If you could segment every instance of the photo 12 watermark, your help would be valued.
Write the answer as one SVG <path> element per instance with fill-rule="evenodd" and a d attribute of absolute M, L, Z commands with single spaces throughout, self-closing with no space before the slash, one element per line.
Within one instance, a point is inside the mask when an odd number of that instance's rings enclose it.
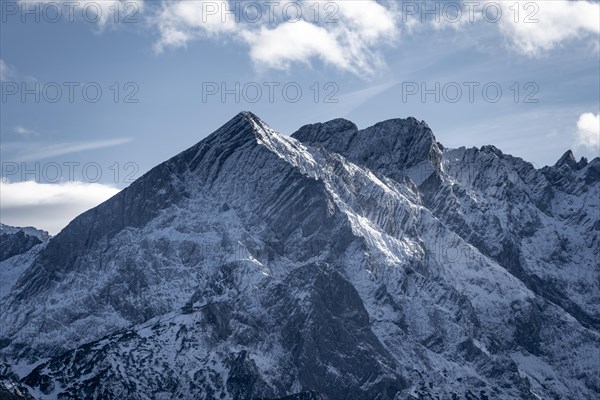
<path fill-rule="evenodd" d="M 91 24 L 95 24 L 110 21 L 117 23 L 133 24 L 140 23 L 141 1 L 114 1 L 109 0 L 105 1 L 4 1 L 0 2 L 1 23 L 17 21 L 23 23 L 51 23 L 84 21 Z"/>
<path fill-rule="evenodd" d="M 2 81 L 0 84 L 0 98 L 2 103 L 20 102 L 21 103 L 70 103 L 83 102 L 93 104 L 105 100 L 123 104 L 136 104 L 140 101 L 138 97 L 140 89 L 139 85 L 135 82 L 113 82 L 109 84 L 104 84 L 97 82 L 76 82 L 72 81 L 64 82 L 46 82 L 44 83 L 36 81 Z"/>
<path fill-rule="evenodd" d="M 33 181 L 40 183 L 54 183 L 73 182 L 77 181 L 81 182 L 90 183 L 111 182 L 115 184 L 129 184 L 135 181 L 138 177 L 140 169 L 139 165 L 135 162 L 115 162 L 108 164 L 103 164 L 93 161 L 87 162 L 69 161 L 57 162 L 53 161 L 47 162 L 14 162 L 8 161 L 0 163 L 1 177 L 3 183 Z"/>
<path fill-rule="evenodd" d="M 502 84 L 498 82 L 478 82 L 474 81 L 456 82 L 403 82 L 400 86 L 402 103 L 417 102 L 426 103 L 430 102 L 437 103 L 457 103 L 463 101 L 473 103 L 482 101 L 488 103 L 498 103 L 505 96 L 509 97 L 514 103 L 537 104 L 540 100 L 536 97 L 540 90 L 539 85 L 535 82 L 529 82 L 523 83 L 517 82 L 513 82 L 509 84 Z"/>
<path fill-rule="evenodd" d="M 334 82 L 324 82 L 326 83 L 314 82 L 308 85 L 293 81 L 287 82 L 256 82 L 202 82 L 202 103 L 216 102 L 225 103 L 231 102 L 236 103 L 257 103 L 263 101 L 271 103 L 279 102 L 296 103 L 300 101 L 304 98 L 316 103 L 334 104 L 341 102 L 337 96 L 340 90 L 338 84 Z"/>
<path fill-rule="evenodd" d="M 429 22 L 457 24 L 462 23 L 474 23 L 479 21 L 483 21 L 487 23 L 498 23 L 503 19 L 508 19 L 515 23 L 524 23 L 528 24 L 539 23 L 538 16 L 540 8 L 538 3 L 533 1 L 525 2 L 509 1 L 505 2 L 483 1 L 402 1 L 400 4 L 402 18 L 402 22 L 406 24 L 415 21 L 423 23 Z"/>
<path fill-rule="evenodd" d="M 299 2 L 293 1 L 237 1 L 233 2 L 225 1 L 186 0 L 182 2 L 189 17 L 204 24 L 209 23 L 220 22 L 224 24 L 233 22 L 237 23 L 258 24 L 279 22 L 292 23 L 303 21 L 320 24 L 335 24 L 339 22 L 338 18 L 340 7 L 338 2 L 332 1 Z M 16 21 L 23 23 L 55 23 L 64 22 L 73 23 L 79 20 L 92 24 L 109 22 L 131 24 L 140 22 L 144 3 L 140 1 L 133 1 L 99 0 L 97 1 L 2 1 L 0 11 L 2 16 L 0 20 L 4 23 Z"/>

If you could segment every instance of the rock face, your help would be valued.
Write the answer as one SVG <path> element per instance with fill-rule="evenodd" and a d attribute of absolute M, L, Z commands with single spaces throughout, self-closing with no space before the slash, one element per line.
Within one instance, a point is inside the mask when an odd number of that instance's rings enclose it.
<path fill-rule="evenodd" d="M 0 222 L 0 234 L 14 234 L 20 232 L 18 231 L 22 231 L 29 236 L 33 236 L 37 238 L 41 241 L 44 242 L 48 241 L 51 237 L 48 232 L 43 230 L 32 227 L 17 227 L 4 224 Z"/>
<path fill-rule="evenodd" d="M 8 226 L 0 223 L 0 298 L 3 298 L 10 290 L 18 278 L 28 266 L 29 267 L 34 256 L 43 248 L 50 238 L 47 232 L 30 227 L 25 228 Z"/>
<path fill-rule="evenodd" d="M 17 255 L 25 253 L 35 246 L 49 240 L 50 236 L 47 232 L 30 227 L 25 228 L 8 226 L 0 223 L 0 262 Z"/>
<path fill-rule="evenodd" d="M 35 246 L 43 242 L 36 237 L 27 235 L 22 231 L 19 231 L 14 234 L 0 234 L 0 261 L 3 261 L 16 255 L 23 254 Z"/>
<path fill-rule="evenodd" d="M 4 364 L 0 364 L 0 399 L 5 400 L 34 400 L 27 387 L 19 382 L 19 376 L 13 372 L 9 365 Z"/>
<path fill-rule="evenodd" d="M 108 201 L 80 216 L 49 242 L 0 264 L 4 286 L 0 308 L 0 358 L 20 372 L 21 383 L 38 399 L 381 399 L 578 399 L 599 397 L 600 239 L 600 159 L 576 161 L 568 152 L 555 166 L 538 169 L 491 146 L 475 149 L 443 149 L 425 123 L 412 118 L 384 121 L 362 131 L 346 119 L 305 126 L 290 137 L 278 134 L 252 113 L 241 113 L 201 142 L 155 168 Z"/>

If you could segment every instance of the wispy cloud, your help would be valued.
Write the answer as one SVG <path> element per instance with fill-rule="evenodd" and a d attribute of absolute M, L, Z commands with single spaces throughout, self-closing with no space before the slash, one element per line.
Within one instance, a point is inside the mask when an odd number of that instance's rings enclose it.
<path fill-rule="evenodd" d="M 46 159 L 84 151 L 88 151 L 116 146 L 131 142 L 132 138 L 113 138 L 113 139 L 79 142 L 67 142 L 55 144 L 51 144 L 40 142 L 28 142 L 24 143 L 20 142 L 6 143 L 2 145 L 2 149 L 6 151 L 11 150 L 15 150 L 15 154 L 10 158 L 16 161 L 30 161 Z"/>
<path fill-rule="evenodd" d="M 532 57 L 561 46 L 571 40 L 586 38 L 599 50 L 597 36 L 600 32 L 600 2 L 584 0 L 577 1 L 559 0 L 536 2 L 516 0 L 510 3 L 484 0 L 475 7 L 472 20 L 470 10 L 474 2 L 458 2 L 454 8 L 462 4 L 461 17 L 455 21 L 447 16 L 422 18 L 428 2 L 409 2 L 421 12 L 408 14 L 407 8 L 394 2 L 382 2 L 374 0 L 344 1 L 314 0 L 283 0 L 276 2 L 252 2 L 252 7 L 239 6 L 245 2 L 225 0 L 162 0 L 158 2 L 122 0 L 107 1 L 81 0 L 76 5 L 79 11 L 93 2 L 94 7 L 85 8 L 99 13 L 100 17 L 95 25 L 102 31 L 108 26 L 115 26 L 115 6 L 121 10 L 119 22 L 133 11 L 141 26 L 159 35 L 153 46 L 158 54 L 168 49 L 185 48 L 193 41 L 206 40 L 234 41 L 247 47 L 249 56 L 257 69 L 270 69 L 287 70 L 298 64 L 308 65 L 317 60 L 327 65 L 366 78 L 381 76 L 380 70 L 385 69 L 385 50 L 397 45 L 402 34 L 421 35 L 428 30 L 452 29 L 457 36 L 470 34 L 462 27 L 475 24 L 486 26 L 520 53 Z M 493 24 L 485 20 L 485 6 L 492 4 L 500 9 L 501 18 Z M 0 60 L 4 76 L 11 73 L 11 67 Z M 58 4 L 69 3 L 65 1 L 41 0 Z M 254 9 L 259 13 L 256 19 L 248 10 Z"/>
<path fill-rule="evenodd" d="M 39 134 L 39 133 L 33 130 L 27 128 L 21 125 L 17 125 L 19 126 L 14 127 L 13 131 L 21 136 L 25 138 L 29 138 L 40 135 Z"/>
<path fill-rule="evenodd" d="M 32 226 L 46 230 L 54 236 L 74 218 L 83 212 L 94 207 L 118 193 L 118 189 L 111 186 L 95 183 L 87 183 L 78 181 L 52 184 L 46 184 L 29 181 L 12 183 L 0 181 L 0 219 L 4 224 L 19 226 Z"/>
<path fill-rule="evenodd" d="M 439 11 L 443 6 L 443 2 L 435 1 L 429 7 L 426 2 L 406 2 L 402 8 L 403 26 L 407 34 L 421 34 L 428 30 L 452 29 L 455 34 L 468 34 L 460 31 L 470 25 L 479 25 L 498 32 L 506 41 L 507 46 L 528 57 L 537 57 L 566 43 L 571 40 L 588 38 L 598 51 L 597 37 L 600 32 L 600 2 L 581 0 L 577 1 L 563 0 L 541 1 L 518 0 L 512 1 L 483 0 L 482 2 L 452 2 L 450 9 L 459 9 L 458 17 L 450 12 L 434 12 L 428 15 L 426 10 L 434 10 L 436 5 Z"/>
<path fill-rule="evenodd" d="M 600 31 L 600 3 L 587 1 L 552 0 L 537 2 L 524 1 L 504 2 L 497 2 L 502 8 L 504 17 L 500 20 L 499 27 L 502 33 L 507 36 L 518 51 L 529 56 L 537 56 L 544 52 L 559 46 L 570 40 L 586 37 L 590 38 L 597 42 Z M 515 10 L 519 10 L 520 14 L 515 14 Z"/>
<path fill-rule="evenodd" d="M 167 48 L 185 47 L 189 41 L 206 37 L 213 37 L 222 33 L 234 34 L 240 30 L 232 17 L 223 19 L 223 15 L 228 3 L 209 0 L 197 0 L 195 1 L 163 1 L 160 8 L 156 14 L 150 18 L 150 25 L 158 29 L 160 37 L 153 47 L 160 54 Z"/>
<path fill-rule="evenodd" d="M 9 81 L 14 79 L 16 75 L 16 69 L 12 66 L 7 63 L 2 59 L 0 59 L 0 81 Z"/>
<path fill-rule="evenodd" d="M 274 2 L 275 6 L 268 11 L 262 10 L 257 20 L 247 16 L 237 20 L 227 12 L 232 5 L 227 2 L 201 1 L 163 1 L 161 11 L 152 19 L 152 24 L 158 29 L 160 36 L 154 47 L 159 53 L 168 48 L 186 47 L 190 41 L 206 38 L 230 38 L 248 46 L 250 57 L 257 68 L 288 70 L 294 64 L 309 64 L 315 59 L 342 70 L 361 76 L 372 76 L 379 67 L 384 65 L 380 48 L 394 42 L 400 32 L 395 23 L 396 17 L 394 9 L 383 5 L 374 0 L 333 2 L 327 1 L 288 1 Z M 289 12 L 291 3 L 296 12 Z M 321 11 L 316 18 L 315 8 Z"/>
<path fill-rule="evenodd" d="M 168 48 L 186 47 L 193 40 L 212 38 L 229 38 L 248 45 L 250 58 L 257 68 L 289 70 L 294 64 L 309 64 L 314 60 L 363 77 L 373 77 L 385 66 L 384 49 L 399 42 L 400 33 L 420 35 L 427 30 L 451 29 L 459 36 L 463 27 L 475 24 L 485 25 L 506 39 L 510 47 L 527 56 L 536 56 L 560 46 L 570 40 L 585 38 L 596 39 L 600 31 L 600 2 L 557 0 L 542 2 L 519 1 L 511 2 L 497 2 L 485 0 L 477 5 L 471 21 L 469 7 L 463 5 L 460 19 L 448 21 L 449 17 L 423 19 L 423 13 L 428 9 L 425 3 L 413 3 L 420 12 L 409 14 L 409 9 L 391 2 L 378 2 L 374 0 L 329 2 L 301 0 L 293 2 L 282 1 L 269 12 L 275 17 L 267 21 L 267 11 L 261 10 L 262 17 L 251 23 L 227 13 L 234 3 L 203 0 L 195 1 L 163 1 L 161 11 L 153 17 L 150 25 L 157 28 L 160 36 L 154 47 L 160 52 Z M 282 17 L 292 2 L 299 10 L 300 19 L 293 22 Z M 490 24 L 487 7 L 490 3 L 500 8 L 498 21 Z M 321 11 L 318 19 L 314 18 L 316 7 Z"/>
<path fill-rule="evenodd" d="M 395 42 L 400 32 L 395 24 L 397 17 L 393 9 L 385 7 L 375 1 L 344 2 L 336 2 L 335 22 L 326 22 L 326 17 L 316 22 L 310 19 L 292 23 L 284 22 L 273 28 L 263 26 L 258 30 L 246 30 L 242 32 L 242 37 L 250 47 L 250 56 L 256 66 L 277 69 L 289 69 L 293 63 L 306 63 L 313 59 L 318 59 L 339 69 L 351 72 L 359 76 L 373 76 L 385 65 L 381 49 Z M 326 2 L 317 2 L 317 7 L 325 7 Z M 308 6 L 304 12 L 311 16 Z"/>
<path fill-rule="evenodd" d="M 122 0 L 108 1 L 81 0 L 75 7 L 100 14 L 96 25 L 101 32 L 108 26 L 115 26 L 115 6 L 121 10 L 119 22 L 133 12 L 135 19 L 159 34 L 154 44 L 155 52 L 161 53 L 168 49 L 185 48 L 189 43 L 199 40 L 230 40 L 247 46 L 249 56 L 257 69 L 288 70 L 298 64 L 309 65 L 316 61 L 364 78 L 381 77 L 381 70 L 385 70 L 385 50 L 398 45 L 401 33 L 420 35 L 429 30 L 453 29 L 456 35 L 467 34 L 462 28 L 467 25 L 482 24 L 497 32 L 498 38 L 505 38 L 508 45 L 526 56 L 537 56 L 575 39 L 590 38 L 598 51 L 597 36 L 600 32 L 600 2 L 582 0 L 578 1 L 560 0 L 536 2 L 516 0 L 512 2 L 483 1 L 477 5 L 471 22 L 469 7 L 463 4 L 460 18 L 455 21 L 446 15 L 442 18 L 422 17 L 427 7 L 426 2 L 410 3 L 421 11 L 416 14 L 394 2 L 381 2 L 374 0 L 346 1 L 310 0 L 284 0 L 276 2 L 253 2 L 251 7 L 239 6 L 245 2 L 204 0 L 163 0 L 159 2 Z M 484 20 L 485 6 L 491 3 L 501 8 L 501 16 L 495 24 Z M 11 74 L 11 67 L 0 60 L 3 77 Z M 258 17 L 253 16 L 252 9 L 258 10 Z M 35 0 L 19 0 L 30 3 Z"/>
<path fill-rule="evenodd" d="M 19 81 L 34 82 L 38 80 L 35 77 L 24 74 L 19 71 L 15 66 L 8 63 L 2 59 L 0 59 L 0 81 L 6 82 L 7 81 Z"/>
<path fill-rule="evenodd" d="M 341 117 L 345 117 L 365 103 L 399 84 L 399 80 L 390 80 L 377 84 L 368 86 L 368 87 L 340 95 L 338 104 L 330 104 L 325 114 L 317 114 L 319 119 L 324 119 Z"/>

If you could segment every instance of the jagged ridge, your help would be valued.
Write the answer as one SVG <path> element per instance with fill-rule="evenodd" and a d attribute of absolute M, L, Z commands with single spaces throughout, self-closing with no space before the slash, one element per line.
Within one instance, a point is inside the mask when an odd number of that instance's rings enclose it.
<path fill-rule="evenodd" d="M 327 398 L 492 398 L 505 399 L 541 397 L 584 398 L 598 395 L 596 353 L 600 340 L 596 328 L 599 268 L 592 262 L 598 255 L 598 159 L 574 169 L 568 161 L 541 171 L 494 148 L 448 150 L 439 145 L 427 125 L 412 118 L 385 121 L 362 131 L 345 119 L 303 127 L 291 138 L 275 132 L 252 113 L 241 113 L 201 142 L 150 171 L 115 197 L 77 218 L 38 253 L 30 255 L 30 265 L 2 301 L 2 357 L 12 363 L 50 358 L 23 379 L 40 398 L 134 398 L 182 396 L 186 398 L 274 398 L 312 390 Z"/>

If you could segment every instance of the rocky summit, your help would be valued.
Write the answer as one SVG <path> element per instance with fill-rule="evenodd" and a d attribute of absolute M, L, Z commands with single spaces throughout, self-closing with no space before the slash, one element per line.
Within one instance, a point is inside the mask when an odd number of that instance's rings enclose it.
<path fill-rule="evenodd" d="M 577 161 L 569 150 L 556 164 L 542 169 L 493 147 L 448 149 L 438 142 L 425 122 L 413 118 L 388 120 L 363 130 L 344 119 L 304 126 L 291 136 L 280 134 L 250 112 L 242 112 L 199 143 L 154 168 L 111 199 L 77 217 L 54 238 L 41 238 L 23 231 L 2 232 L 0 340 L 0 399 L 98 399 L 107 400 L 178 399 L 273 399 L 288 400 L 389 399 L 533 399 L 599 399 L 600 395 L 600 158 Z"/>

